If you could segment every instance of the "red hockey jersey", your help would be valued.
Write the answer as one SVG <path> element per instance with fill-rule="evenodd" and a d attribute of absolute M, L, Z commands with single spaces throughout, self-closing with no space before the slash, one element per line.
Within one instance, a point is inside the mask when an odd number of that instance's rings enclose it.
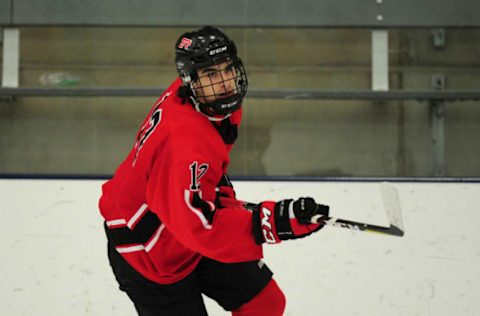
<path fill-rule="evenodd" d="M 103 185 L 99 207 L 106 224 L 109 240 L 114 243 L 116 249 L 137 271 L 150 280 L 165 284 L 176 282 L 191 273 L 203 255 L 224 262 L 239 262 L 260 259 L 262 255 L 262 247 L 255 244 L 252 232 L 252 214 L 234 201 L 227 207 L 215 206 L 218 183 L 227 170 L 231 145 L 226 144 L 218 130 L 211 121 L 188 104 L 182 104 L 181 99 L 176 93 L 182 82 L 178 78 L 156 102 L 138 132 L 135 145 L 110 180 Z M 241 115 L 239 109 L 229 120 L 238 125 Z"/>

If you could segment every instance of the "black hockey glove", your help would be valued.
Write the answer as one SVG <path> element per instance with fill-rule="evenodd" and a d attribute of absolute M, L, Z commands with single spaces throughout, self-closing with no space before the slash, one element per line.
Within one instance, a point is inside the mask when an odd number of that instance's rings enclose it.
<path fill-rule="evenodd" d="M 328 216 L 329 212 L 329 207 L 325 205 L 316 204 L 313 198 L 308 197 L 295 200 L 288 199 L 280 201 L 276 203 L 272 201 L 261 202 L 256 208 L 252 208 L 253 212 L 253 231 L 255 238 L 256 244 L 269 243 L 278 243 L 284 240 L 301 238 L 305 237 L 322 228 L 323 224 L 313 224 L 311 219 L 323 216 Z"/>

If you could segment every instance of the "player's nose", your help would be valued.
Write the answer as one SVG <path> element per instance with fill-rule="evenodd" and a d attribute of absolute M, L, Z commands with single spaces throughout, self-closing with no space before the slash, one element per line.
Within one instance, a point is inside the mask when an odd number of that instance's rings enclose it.
<path fill-rule="evenodd" d="M 230 92 L 234 90 L 235 88 L 235 78 L 229 74 L 229 75 L 224 77 L 224 79 L 222 83 L 222 85 L 226 92 Z"/>

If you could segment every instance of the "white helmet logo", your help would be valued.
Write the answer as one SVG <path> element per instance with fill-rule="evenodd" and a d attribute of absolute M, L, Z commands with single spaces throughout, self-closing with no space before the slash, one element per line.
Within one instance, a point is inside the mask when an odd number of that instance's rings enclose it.
<path fill-rule="evenodd" d="M 209 51 L 209 55 L 213 55 L 223 52 L 227 50 L 227 46 L 225 46 Z"/>

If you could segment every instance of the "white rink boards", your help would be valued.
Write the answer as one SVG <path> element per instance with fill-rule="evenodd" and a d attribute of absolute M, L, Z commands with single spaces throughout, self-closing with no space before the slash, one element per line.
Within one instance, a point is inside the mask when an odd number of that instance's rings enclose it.
<path fill-rule="evenodd" d="M 394 183 L 400 194 L 406 235 L 402 238 L 329 227 L 308 238 L 265 246 L 265 260 L 287 297 L 286 315 L 304 316 L 329 315 L 480 315 L 480 227 L 480 183 Z M 102 181 L 84 180 L 0 180 L 1 215 L 0 226 L 0 246 L 2 250 L 0 276 L 0 315 L 135 315 L 134 310 L 126 295 L 119 291 L 107 261 L 105 239 L 102 229 L 102 220 L 96 208 Z M 325 182 L 255 182 L 239 181 L 234 183 L 239 198 L 256 202 L 267 199 L 295 198 L 301 196 L 314 196 L 318 202 L 331 205 L 331 216 L 382 225 L 387 225 L 387 217 L 383 210 L 379 192 L 379 183 Z M 230 315 L 208 299 L 207 305 L 210 315 Z"/>

